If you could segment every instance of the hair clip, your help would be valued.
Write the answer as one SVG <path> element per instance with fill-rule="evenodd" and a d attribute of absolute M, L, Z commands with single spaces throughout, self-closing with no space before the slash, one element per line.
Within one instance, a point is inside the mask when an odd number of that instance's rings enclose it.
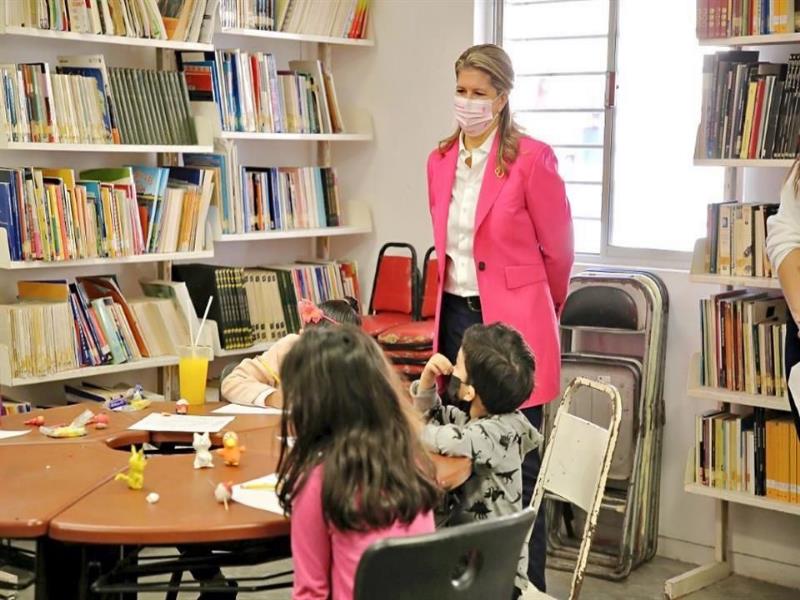
<path fill-rule="evenodd" d="M 301 299 L 298 303 L 298 307 L 301 320 L 304 325 L 311 323 L 317 324 L 323 319 L 338 325 L 339 322 L 325 315 L 323 311 L 311 301 L 307 299 Z"/>

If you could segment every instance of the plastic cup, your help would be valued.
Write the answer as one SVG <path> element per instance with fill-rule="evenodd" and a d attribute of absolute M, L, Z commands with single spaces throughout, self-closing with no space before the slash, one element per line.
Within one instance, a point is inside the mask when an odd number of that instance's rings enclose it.
<path fill-rule="evenodd" d="M 179 384 L 180 396 L 188 401 L 189 405 L 203 405 L 205 401 L 205 394 L 207 382 L 208 364 L 213 357 L 212 348 L 207 346 L 181 346 L 177 348 L 179 360 Z"/>

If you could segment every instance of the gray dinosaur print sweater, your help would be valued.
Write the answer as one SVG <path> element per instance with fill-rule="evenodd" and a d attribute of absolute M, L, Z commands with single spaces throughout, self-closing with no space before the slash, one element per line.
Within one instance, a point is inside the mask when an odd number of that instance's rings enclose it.
<path fill-rule="evenodd" d="M 448 523 L 462 524 L 514 513 L 522 510 L 522 462 L 525 455 L 542 444 L 542 436 L 520 411 L 493 415 L 471 420 L 469 414 L 453 406 L 444 406 L 435 389 L 419 392 L 419 381 L 414 381 L 410 389 L 416 408 L 422 412 L 426 421 L 422 434 L 422 441 L 426 447 L 440 454 L 472 458 L 473 465 L 472 474 L 462 487 L 463 499 Z M 522 590 L 527 586 L 527 546 L 522 550 L 515 585 Z"/>

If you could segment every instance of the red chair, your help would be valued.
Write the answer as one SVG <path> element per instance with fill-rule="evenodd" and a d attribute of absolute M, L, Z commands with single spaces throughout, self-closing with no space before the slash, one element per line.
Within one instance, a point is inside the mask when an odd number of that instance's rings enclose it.
<path fill-rule="evenodd" d="M 378 341 L 386 353 L 401 373 L 408 375 L 418 375 L 433 353 L 435 314 L 437 298 L 438 282 L 437 259 L 433 256 L 434 250 L 432 246 L 425 254 L 423 266 L 422 294 L 417 303 L 418 309 L 418 320 L 399 324 L 389 328 L 378 335 Z"/>
<path fill-rule="evenodd" d="M 370 335 L 375 337 L 390 328 L 400 324 L 413 322 L 416 312 L 416 300 L 418 293 L 417 251 L 411 245 L 403 243 L 387 243 L 379 251 L 377 266 L 372 288 L 369 307 L 369 314 L 362 319 L 362 328 Z M 408 252 L 409 256 L 385 254 L 390 249 L 401 249 Z"/>

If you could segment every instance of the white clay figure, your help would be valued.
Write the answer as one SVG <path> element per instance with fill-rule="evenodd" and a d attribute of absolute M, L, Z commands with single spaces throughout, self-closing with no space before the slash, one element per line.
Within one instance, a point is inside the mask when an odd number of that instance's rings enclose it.
<path fill-rule="evenodd" d="M 193 436 L 193 448 L 195 449 L 196 453 L 194 461 L 194 469 L 213 468 L 213 456 L 209 450 L 211 445 L 210 437 L 208 431 L 202 434 L 194 433 Z"/>

